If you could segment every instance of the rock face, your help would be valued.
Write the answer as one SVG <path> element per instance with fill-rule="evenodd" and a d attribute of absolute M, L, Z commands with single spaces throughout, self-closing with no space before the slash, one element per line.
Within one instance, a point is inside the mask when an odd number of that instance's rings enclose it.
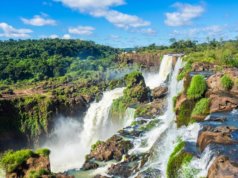
<path fill-rule="evenodd" d="M 237 143 L 236 141 L 232 140 L 231 135 L 231 133 L 237 130 L 238 130 L 237 128 L 225 126 L 213 128 L 214 127 L 207 126 L 201 131 L 198 137 L 197 145 L 198 145 L 201 151 L 203 151 L 206 147 L 207 146 L 211 143 L 226 144 L 233 144 Z"/>
<path fill-rule="evenodd" d="M 159 68 L 161 60 L 160 60 L 162 55 L 160 54 L 146 54 L 128 53 L 124 53 L 119 56 L 118 55 L 119 60 L 128 64 L 136 63 L 140 64 L 146 68 L 149 69 L 147 68 L 155 67 Z"/>
<path fill-rule="evenodd" d="M 217 157 L 209 169 L 208 174 L 208 178 L 237 178 L 238 176 L 238 164 L 233 162 L 227 157 L 223 156 L 218 156 L 220 157 Z"/>
<path fill-rule="evenodd" d="M 168 87 L 164 86 L 158 86 L 160 87 L 156 87 L 156 88 L 152 90 L 152 96 L 154 99 L 158 99 L 163 97 L 167 94 L 168 90 Z"/>
<path fill-rule="evenodd" d="M 127 153 L 129 149 L 131 149 L 133 145 L 132 144 L 130 141 L 123 140 L 123 138 L 117 135 L 115 135 L 109 139 L 105 142 L 96 143 L 95 148 L 92 149 L 90 154 L 88 156 L 87 154 L 87 159 L 83 167 L 83 169 L 87 170 L 96 168 L 96 166 L 89 166 L 90 161 L 94 160 L 103 161 L 107 161 L 115 159 L 115 160 L 119 161 L 121 160 L 123 155 Z M 92 163 L 90 164 L 92 165 Z"/>

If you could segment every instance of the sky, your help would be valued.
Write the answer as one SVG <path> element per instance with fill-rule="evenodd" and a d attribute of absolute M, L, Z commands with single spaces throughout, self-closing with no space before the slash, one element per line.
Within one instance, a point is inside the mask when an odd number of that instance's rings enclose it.
<path fill-rule="evenodd" d="M 219 40 L 235 39 L 238 35 L 238 0 L 207 0 L 203 1 L 193 0 L 97 0 L 7 0 L 0 0 L 0 40 L 17 39 L 32 39 L 51 38 L 74 39 L 91 40 L 97 43 L 122 48 L 144 46 L 154 43 L 158 45 L 164 45 L 169 44 L 169 39 L 173 38 L 180 39 L 187 39 L 196 40 L 200 42 L 215 38 Z"/>

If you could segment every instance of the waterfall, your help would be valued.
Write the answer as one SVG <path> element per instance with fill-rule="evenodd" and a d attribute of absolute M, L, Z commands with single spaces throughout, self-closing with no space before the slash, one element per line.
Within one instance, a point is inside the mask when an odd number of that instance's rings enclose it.
<path fill-rule="evenodd" d="M 93 144 L 98 140 L 104 140 L 113 135 L 114 133 L 128 124 L 125 120 L 130 120 L 134 117 L 133 110 L 128 109 L 124 120 L 123 119 L 118 122 L 114 123 L 110 120 L 109 113 L 113 100 L 118 98 L 122 96 L 124 88 L 118 88 L 111 91 L 105 91 L 101 100 L 102 101 L 92 103 L 83 119 L 83 123 L 77 120 L 70 118 L 60 118 L 55 125 L 54 130 L 52 134 L 52 139 L 48 140 L 43 146 L 50 149 L 51 153 L 50 157 L 52 170 L 56 172 L 70 170 L 68 169 L 80 168 L 85 160 L 85 155 L 89 153 L 92 144 Z"/>
<path fill-rule="evenodd" d="M 177 130 L 175 123 L 175 114 L 173 110 L 173 102 L 172 98 L 182 91 L 183 87 L 183 81 L 177 82 L 177 76 L 181 67 L 183 66 L 182 59 L 178 58 L 171 77 L 169 84 L 169 94 L 167 98 L 167 102 L 168 104 L 165 113 L 157 118 L 161 122 L 156 128 L 149 132 L 142 138 L 140 138 L 135 142 L 136 145 L 134 149 L 132 149 L 130 153 L 145 152 L 151 151 L 151 149 L 155 150 L 155 156 L 147 164 L 142 171 L 148 168 L 152 168 L 153 167 L 161 171 L 163 177 L 165 177 L 165 171 L 167 166 L 167 162 L 170 155 L 175 145 L 179 130 Z M 140 140 L 147 140 L 147 146 L 145 147 L 140 145 Z M 172 59 L 167 56 L 162 59 L 167 62 L 161 62 L 164 63 L 170 63 L 166 60 L 170 59 L 172 63 Z M 168 78 L 163 74 L 171 70 L 167 71 L 159 74 L 165 77 L 162 79 Z M 161 82 L 163 80 L 158 80 Z"/>
<path fill-rule="evenodd" d="M 153 89 L 159 86 L 164 82 L 167 80 L 168 76 L 171 72 L 172 70 L 173 56 L 169 55 L 164 55 L 161 63 L 160 68 L 158 73 L 150 73 L 144 74 L 145 80 L 146 85 L 152 89 Z"/>

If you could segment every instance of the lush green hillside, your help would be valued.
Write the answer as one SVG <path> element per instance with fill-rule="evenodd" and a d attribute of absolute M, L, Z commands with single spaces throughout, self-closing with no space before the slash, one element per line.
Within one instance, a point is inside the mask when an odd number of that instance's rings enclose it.
<path fill-rule="evenodd" d="M 0 42 L 0 81 L 7 84 L 24 80 L 39 81 L 54 77 L 57 77 L 66 75 L 73 76 L 79 76 L 91 71 L 103 71 L 107 68 L 113 65 L 115 57 L 119 50 L 106 46 L 98 45 L 93 42 L 89 41 L 73 40 L 51 39 L 46 39 L 42 40 L 32 40 L 16 41 L 12 40 Z"/>

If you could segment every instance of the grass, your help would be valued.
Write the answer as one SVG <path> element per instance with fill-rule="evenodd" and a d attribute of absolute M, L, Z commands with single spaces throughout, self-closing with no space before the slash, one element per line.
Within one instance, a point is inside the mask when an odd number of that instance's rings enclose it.
<path fill-rule="evenodd" d="M 192 67 L 192 62 L 190 61 L 188 61 L 182 70 L 177 77 L 177 80 L 180 81 L 181 80 L 191 71 Z"/>
<path fill-rule="evenodd" d="M 228 75 L 224 75 L 221 79 L 221 83 L 222 87 L 226 90 L 231 90 L 234 84 L 234 82 L 232 80 Z"/>
<path fill-rule="evenodd" d="M 43 149 L 39 149 L 35 151 L 36 154 L 40 154 L 39 155 L 48 157 L 50 154 L 50 150 L 45 148 L 41 148 Z"/>
<path fill-rule="evenodd" d="M 48 175 L 46 176 L 50 175 L 50 172 L 49 171 L 44 169 L 40 169 L 39 171 L 31 171 L 28 176 L 30 178 L 40 178 L 44 175 Z"/>
<path fill-rule="evenodd" d="M 192 112 L 192 116 L 199 115 L 205 115 L 209 114 L 210 99 L 206 98 L 203 98 L 197 102 Z"/>
<path fill-rule="evenodd" d="M 192 79 L 192 80 L 189 87 L 187 91 L 187 95 L 189 99 L 197 99 L 201 98 L 204 94 L 207 88 L 206 82 L 205 78 L 201 75 L 195 75 Z"/>
<path fill-rule="evenodd" d="M 185 147 L 185 143 L 184 141 L 180 141 L 174 149 L 174 150 L 170 156 L 167 166 L 167 170 L 166 171 L 167 178 L 173 178 L 178 177 L 178 174 L 183 165 L 187 164 L 191 161 L 192 157 L 192 155 L 183 151 L 184 147 Z"/>
<path fill-rule="evenodd" d="M 22 150 L 14 152 L 15 151 L 9 151 L 5 153 L 4 153 L 0 161 L 1 166 L 9 173 L 14 171 L 16 168 L 22 164 L 35 153 L 31 150 L 25 149 L 27 150 Z"/>

